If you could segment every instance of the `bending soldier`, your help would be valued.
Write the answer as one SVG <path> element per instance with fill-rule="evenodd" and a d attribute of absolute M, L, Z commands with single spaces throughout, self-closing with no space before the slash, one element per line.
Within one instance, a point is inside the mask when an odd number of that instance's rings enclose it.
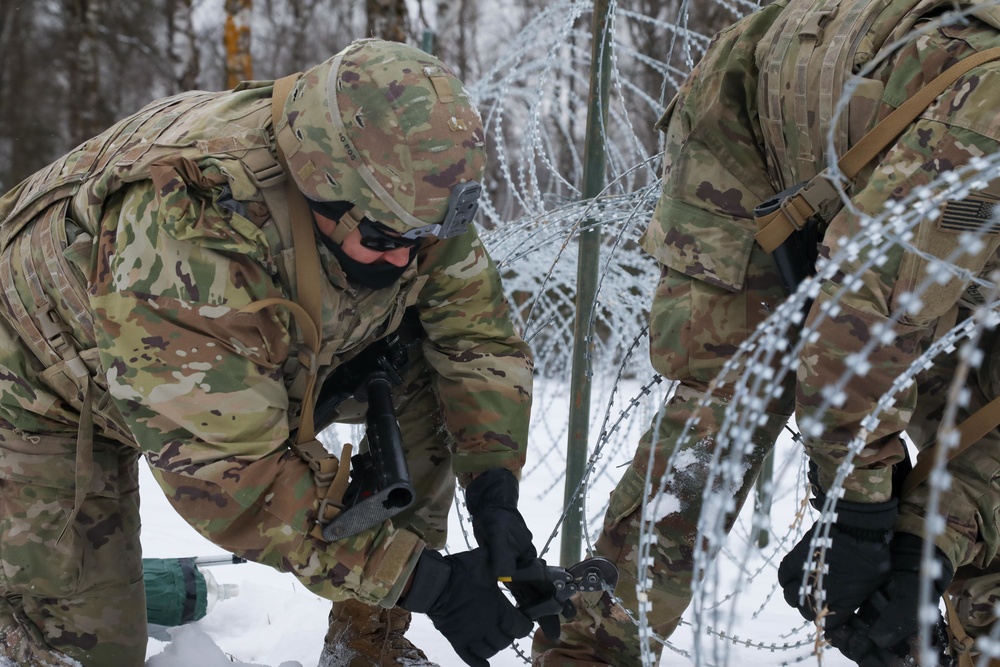
<path fill-rule="evenodd" d="M 635 589 L 645 479 L 650 466 L 655 487 L 690 418 L 697 418 L 678 455 L 686 464 L 669 476 L 665 491 L 681 503 L 653 519 L 648 620 L 656 634 L 669 637 L 690 602 L 698 520 L 716 441 L 737 377 L 725 364 L 787 295 L 773 260 L 755 241 L 754 208 L 792 186 L 811 180 L 869 131 L 875 123 L 955 62 L 1000 44 L 1000 13 L 982 4 L 969 17 L 938 25 L 931 22 L 956 5 L 950 1 L 778 0 L 720 32 L 659 123 L 666 137 L 662 195 L 641 243 L 662 268 L 650 314 L 651 361 L 658 372 L 680 383 L 640 442 L 633 460 L 614 490 L 596 551 L 616 563 L 623 579 L 617 590 L 634 616 L 638 610 Z M 948 201 L 952 215 L 927 216 L 915 232 L 912 251 L 897 246 L 866 268 L 864 256 L 849 260 L 834 278 L 823 281 L 806 323 L 818 333 L 802 346 L 796 378 L 788 373 L 752 434 L 740 489 L 732 489 L 738 512 L 767 454 L 793 410 L 799 423 L 820 423 L 823 428 L 804 434 L 818 500 L 830 487 L 854 437 L 865 438 L 838 503 L 826 559 L 824 624 L 829 637 L 854 661 L 875 665 L 891 664 L 916 635 L 917 580 L 930 484 L 924 481 L 902 498 L 891 472 L 906 456 L 899 436 L 905 431 L 921 450 L 935 439 L 959 353 L 941 355 L 885 411 L 876 405 L 934 338 L 935 329 L 953 313 L 963 319 L 980 302 L 969 276 L 987 276 L 996 264 L 1000 235 L 990 214 L 953 211 L 988 211 L 1000 193 L 996 179 L 961 201 Z M 815 206 L 825 222 L 822 253 L 831 257 L 859 230 L 861 220 L 977 157 L 1000 152 L 996 107 L 1000 61 L 975 67 L 950 86 L 871 163 L 861 170 L 848 191 L 850 207 L 835 194 Z M 956 578 L 953 589 L 966 630 L 988 631 L 1000 587 L 981 570 L 997 563 L 1000 459 L 996 429 L 947 464 L 955 482 L 941 493 L 944 529 L 932 545 L 941 575 L 928 574 L 940 596 L 958 568 L 978 567 L 973 579 Z M 536 666 L 640 665 L 641 639 L 629 617 L 604 594 L 563 627 L 559 642 L 549 642 L 536 632 L 533 651 Z M 786 599 L 808 619 L 817 616 L 810 596 L 798 596 L 810 563 L 811 529 L 782 562 L 779 575 Z M 998 395 L 995 340 L 986 341 L 988 363 L 970 378 L 967 415 Z M 845 402 L 823 411 L 824 390 L 845 376 L 861 349 L 870 349 L 868 374 L 848 381 Z M 929 274 L 935 257 L 947 258 L 959 268 L 900 315 L 909 295 Z M 862 73 L 842 114 L 834 108 L 852 76 Z M 826 308 L 853 274 L 861 288 L 839 295 L 839 311 Z M 963 228 L 983 237 L 963 254 Z M 868 414 L 878 416 L 878 427 L 862 433 Z M 915 30 L 923 33 L 897 47 L 893 43 Z M 881 326 L 894 335 L 874 339 Z"/>
<path fill-rule="evenodd" d="M 0 655 L 19 665 L 62 664 L 66 655 L 87 667 L 143 665 L 146 637 L 140 554 L 137 473 L 140 453 L 177 511 L 203 535 L 238 555 L 291 573 L 318 595 L 334 600 L 326 660 L 353 655 L 350 665 L 431 664 L 404 636 L 411 610 L 427 613 L 463 659 L 477 666 L 532 627 L 497 587 L 497 577 L 536 555 L 517 505 L 517 477 L 524 461 L 532 387 L 531 353 L 514 328 L 496 269 L 472 226 L 485 160 L 483 125 L 462 84 L 439 60 L 403 44 L 363 39 L 302 75 L 271 82 L 249 82 L 222 93 L 191 92 L 156 101 L 23 182 L 0 200 L 0 370 L 0 532 Z M 339 515 L 349 452 L 333 457 L 314 439 L 313 398 L 340 366 L 399 328 L 406 311 L 416 313 L 420 334 L 406 374 L 392 393 L 415 495 L 414 503 L 391 520 L 341 539 L 327 540 L 322 533 Z M 466 487 L 480 549 L 444 556 L 446 521 L 456 478 Z M 349 400 L 329 418 L 360 421 L 364 408 Z"/>

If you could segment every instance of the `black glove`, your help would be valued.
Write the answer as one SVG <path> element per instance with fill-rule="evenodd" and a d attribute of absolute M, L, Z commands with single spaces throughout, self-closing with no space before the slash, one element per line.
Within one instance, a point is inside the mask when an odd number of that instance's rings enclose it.
<path fill-rule="evenodd" d="M 504 468 L 492 468 L 478 475 L 466 488 L 466 503 L 472 519 L 473 531 L 478 544 L 488 550 L 492 570 L 495 577 L 511 577 L 517 569 L 526 566 L 538 556 L 532 541 L 532 535 L 517 507 L 518 497 L 518 482 L 512 472 Z"/>
<path fill-rule="evenodd" d="M 848 657 L 862 665 L 890 666 L 914 650 L 919 631 L 919 623 L 917 615 L 920 592 L 920 568 L 923 539 L 914 535 L 899 532 L 894 538 L 892 548 L 892 571 L 884 583 L 858 611 L 857 620 L 848 624 L 849 632 L 843 632 L 836 642 L 831 636 L 831 642 Z M 932 603 L 941 598 L 953 578 L 953 569 L 949 559 L 936 547 L 933 555 L 940 567 L 940 574 L 932 583 Z M 943 619 L 939 618 L 931 637 L 933 647 L 940 651 L 948 643 L 941 641 Z"/>
<path fill-rule="evenodd" d="M 537 552 L 532 542 L 532 535 L 517 507 L 519 492 L 518 481 L 510 470 L 503 468 L 492 468 L 478 475 L 466 488 L 466 503 L 472 519 L 473 531 L 478 544 L 489 551 L 491 568 L 497 578 L 510 578 L 519 570 L 534 571 L 539 561 L 543 571 L 546 563 L 537 557 Z M 552 596 L 554 589 L 552 585 L 541 582 L 516 581 L 504 583 L 516 599 L 520 608 L 525 608 Z M 547 615 L 536 619 L 544 634 L 553 640 L 558 639 L 560 631 L 560 618 L 556 615 Z M 567 600 L 562 613 L 567 619 L 575 615 L 575 607 Z"/>
<path fill-rule="evenodd" d="M 471 667 L 490 667 L 487 659 L 508 646 L 516 639 L 527 636 L 533 628 L 533 622 L 513 606 L 497 585 L 496 577 L 490 572 L 487 552 L 482 548 L 446 556 L 431 550 L 424 550 L 418 560 L 409 590 L 399 605 L 411 611 L 426 614 L 436 628 L 450 643 L 460 658 Z"/>
<path fill-rule="evenodd" d="M 885 648 L 891 648 L 919 632 L 917 613 L 920 590 L 920 567 L 923 544 L 923 538 L 910 534 L 900 533 L 895 536 L 892 547 L 892 570 L 889 578 L 865 606 L 877 614 L 871 623 L 869 635 L 874 643 Z M 932 581 L 932 604 L 936 604 L 951 583 L 954 573 L 951 563 L 947 556 L 935 547 L 933 557 L 939 565 L 941 574 Z"/>
<path fill-rule="evenodd" d="M 560 615 L 567 620 L 576 616 L 576 608 L 568 598 L 560 604 L 558 596 L 559 592 L 552 581 L 545 576 L 547 569 L 546 561 L 537 557 L 526 566 L 518 569 L 514 577 L 514 581 L 505 584 L 514 596 L 518 604 L 518 609 L 537 622 L 544 635 L 552 641 L 557 641 L 561 633 L 561 622 Z"/>
<path fill-rule="evenodd" d="M 921 663 L 919 653 L 919 636 L 915 635 L 897 645 L 891 649 L 885 649 L 878 646 L 868 637 L 869 627 L 865 621 L 855 615 L 848 623 L 836 628 L 825 635 L 832 645 L 844 655 L 862 667 L 914 667 L 922 664 L 926 667 L 955 667 L 956 663 L 948 653 L 950 641 L 947 627 L 941 619 L 931 627 L 931 647 L 937 654 L 934 663 Z"/>
<path fill-rule="evenodd" d="M 888 577 L 891 567 L 891 554 L 890 545 L 893 525 L 898 513 L 898 500 L 892 499 L 886 502 L 873 504 L 839 501 L 834 508 L 838 518 L 829 528 L 830 544 L 825 553 L 826 573 L 822 579 L 825 590 L 824 600 L 830 616 L 825 619 L 825 627 L 828 631 L 847 622 L 853 615 L 854 611 L 871 596 Z M 786 602 L 797 610 L 809 621 L 816 617 L 814 594 L 810 593 L 800 597 L 804 569 L 811 560 L 810 543 L 818 524 L 814 524 L 779 564 L 778 577 Z M 820 507 L 823 499 L 821 495 L 813 501 L 814 506 Z M 807 581 L 816 581 L 811 573 Z"/>

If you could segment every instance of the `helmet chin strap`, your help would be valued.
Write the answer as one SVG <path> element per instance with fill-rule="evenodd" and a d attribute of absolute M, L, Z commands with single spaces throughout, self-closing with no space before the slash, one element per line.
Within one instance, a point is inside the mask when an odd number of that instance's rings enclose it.
<path fill-rule="evenodd" d="M 340 219 L 335 221 L 337 223 L 329 238 L 339 245 L 343 243 L 347 236 L 359 226 L 360 220 L 354 213 L 357 207 L 353 207 L 343 214 Z"/>

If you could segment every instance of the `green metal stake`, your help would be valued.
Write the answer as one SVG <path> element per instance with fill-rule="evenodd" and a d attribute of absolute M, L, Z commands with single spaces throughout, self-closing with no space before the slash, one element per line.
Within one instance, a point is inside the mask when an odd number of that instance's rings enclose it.
<path fill-rule="evenodd" d="M 772 448 L 765 457 L 755 483 L 756 490 L 755 503 L 755 516 L 760 516 L 765 525 L 769 526 L 769 516 L 773 498 L 773 480 L 774 452 Z M 757 542 L 759 548 L 764 549 L 769 544 L 769 527 L 762 527 L 758 535 Z"/>
<path fill-rule="evenodd" d="M 580 561 L 583 525 L 582 500 L 575 495 L 585 470 L 588 448 L 592 376 L 591 357 L 593 347 L 591 319 L 593 314 L 597 288 L 600 256 L 600 229 L 595 219 L 588 219 L 585 224 L 586 230 L 579 234 L 576 309 L 574 328 L 574 349 L 571 376 L 571 396 L 564 504 L 568 509 L 562 528 L 561 563 L 565 568 Z M 608 118 L 612 35 L 609 13 L 610 0 L 595 0 L 593 12 L 593 37 L 591 78 L 585 144 L 584 199 L 594 199 L 604 189 L 606 161 L 605 130 Z"/>
<path fill-rule="evenodd" d="M 422 38 L 421 49 L 426 53 L 433 55 L 435 38 L 435 32 L 429 29 L 425 29 L 422 34 Z"/>

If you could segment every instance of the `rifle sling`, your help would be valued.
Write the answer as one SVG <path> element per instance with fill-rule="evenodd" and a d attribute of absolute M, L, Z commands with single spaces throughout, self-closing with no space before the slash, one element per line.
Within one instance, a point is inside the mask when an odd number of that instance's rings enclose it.
<path fill-rule="evenodd" d="M 963 59 L 940 74 L 894 110 L 867 133 L 838 160 L 837 168 L 848 181 L 853 181 L 862 168 L 883 151 L 894 140 L 955 81 L 970 70 L 985 63 L 1000 58 L 1000 47 L 994 47 Z M 824 170 L 811 179 L 805 187 L 786 201 L 780 208 L 769 215 L 757 219 L 758 231 L 755 239 L 769 254 L 819 210 L 821 204 L 837 196 L 837 192 L 828 178 L 828 170 Z M 807 196 L 811 190 L 814 196 Z M 815 196 L 818 191 L 821 196 Z"/>
<path fill-rule="evenodd" d="M 1000 424 L 1000 397 L 997 397 L 974 413 L 974 414 L 957 426 L 959 437 L 959 442 L 948 454 L 948 461 L 954 458 L 981 439 Z M 917 462 L 913 469 L 906 477 L 902 490 L 903 498 L 917 486 L 929 477 L 935 463 L 936 453 L 941 444 L 939 443 L 925 449 L 918 455 Z"/>

